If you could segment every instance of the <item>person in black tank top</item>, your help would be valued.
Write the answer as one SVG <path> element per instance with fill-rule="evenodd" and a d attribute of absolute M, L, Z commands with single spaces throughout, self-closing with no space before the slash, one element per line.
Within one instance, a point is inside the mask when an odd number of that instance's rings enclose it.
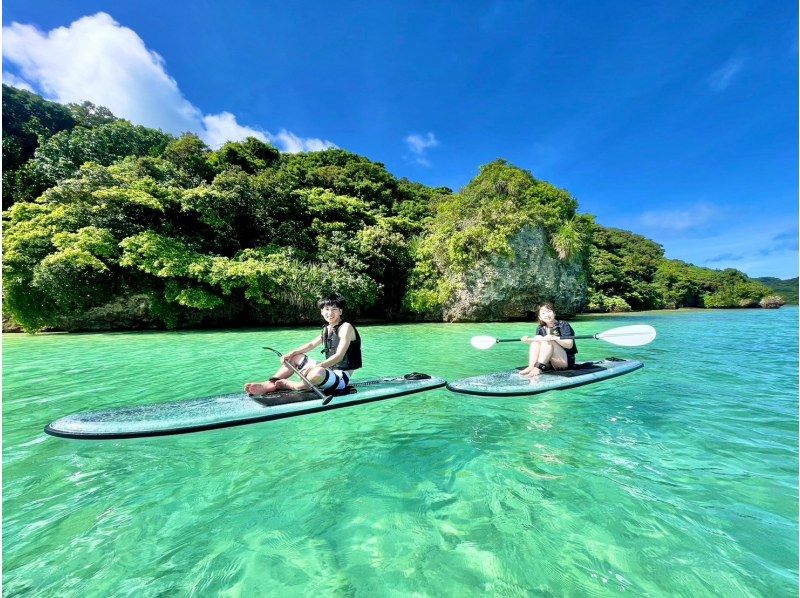
<path fill-rule="evenodd" d="M 556 319 L 553 307 L 549 304 L 542 304 L 538 312 L 539 324 L 536 335 L 532 337 L 525 336 L 520 340 L 530 346 L 528 366 L 520 371 L 521 375 L 534 378 L 540 375 L 543 371 L 568 369 L 575 365 L 575 355 L 578 351 L 574 339 L 562 338 L 575 336 L 574 331 L 568 323 Z"/>
<path fill-rule="evenodd" d="M 328 359 L 335 356 L 343 339 L 346 343 L 345 331 L 349 325 L 355 334 L 348 344 L 342 360 L 335 364 L 337 369 L 346 370 L 353 370 L 362 367 L 361 354 L 361 341 L 359 332 L 353 325 L 347 322 L 340 321 L 340 323 L 333 326 L 327 325 L 323 327 L 321 334 L 324 354 Z"/>
<path fill-rule="evenodd" d="M 285 362 L 290 361 L 313 384 L 322 390 L 330 392 L 343 391 L 348 385 L 353 372 L 362 366 L 360 333 L 352 324 L 343 320 L 344 301 L 341 296 L 336 295 L 322 298 L 318 303 L 321 314 L 326 323 L 319 336 L 305 344 L 289 352 L 282 357 L 283 364 L 269 381 L 244 384 L 246 393 L 254 396 L 266 394 L 280 390 L 302 390 L 307 388 L 305 382 L 289 380 L 294 372 Z M 317 361 L 309 357 L 306 353 L 321 345 L 325 359 Z"/>

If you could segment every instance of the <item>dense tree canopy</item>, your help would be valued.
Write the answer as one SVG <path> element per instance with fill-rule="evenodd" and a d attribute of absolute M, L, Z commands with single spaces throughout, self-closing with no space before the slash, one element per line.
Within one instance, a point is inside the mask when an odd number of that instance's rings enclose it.
<path fill-rule="evenodd" d="M 75 126 L 76 121 L 68 107 L 52 102 L 46 102 L 33 93 L 2 85 L 3 129 L 3 208 L 11 207 L 15 200 L 16 191 L 20 184 L 17 180 L 19 170 L 33 155 L 40 142 L 46 140 L 57 132 L 70 129 Z"/>
<path fill-rule="evenodd" d="M 714 271 L 664 259 L 662 247 L 640 236 L 595 225 L 591 216 L 577 214 L 577 202 L 571 195 L 502 160 L 490 163 L 459 193 L 395 178 L 383 165 L 340 149 L 288 155 L 254 138 L 228 143 L 214 151 L 193 133 L 178 138 L 116 118 L 106 109 L 87 102 L 63 106 L 3 85 L 4 315 L 30 331 L 48 328 L 172 327 L 302 322 L 316 320 L 316 296 L 336 291 L 346 298 L 351 314 L 393 318 L 402 312 L 430 315 L 450 293 L 453 278 L 479 259 L 513 254 L 510 241 L 524 226 L 540 229 L 551 257 L 575 264 L 589 275 L 589 309 L 604 311 L 688 306 L 727 307 L 754 305 L 769 290 L 736 270 Z"/>
<path fill-rule="evenodd" d="M 728 269 L 721 271 L 697 267 L 678 260 L 662 260 L 655 277 L 655 284 L 663 298 L 663 306 L 668 308 L 685 307 L 725 308 L 736 307 L 756 307 L 761 298 L 772 293 L 769 288 L 734 269 Z"/>
<path fill-rule="evenodd" d="M 791 279 L 783 280 L 773 277 L 762 277 L 755 279 L 768 287 L 786 303 L 794 305 L 798 305 L 798 277 Z"/>
<path fill-rule="evenodd" d="M 593 311 L 623 311 L 662 308 L 662 296 L 654 284 L 654 279 L 659 266 L 663 260 L 663 250 L 661 246 L 646 238 L 626 231 L 598 226 L 593 228 L 593 238 L 588 267 L 589 279 L 588 308 Z"/>
<path fill-rule="evenodd" d="M 511 257 L 512 251 L 509 240 L 525 226 L 542 227 L 550 240 L 552 251 L 562 259 L 583 259 L 589 246 L 592 220 L 589 216 L 576 214 L 577 202 L 569 193 L 537 179 L 529 172 L 513 166 L 500 159 L 481 168 L 480 173 L 458 194 L 439 195 L 431 204 L 433 216 L 429 219 L 425 234 L 415 244 L 414 257 L 416 262 L 406 302 L 407 307 L 416 314 L 434 311 L 447 300 L 453 290 L 454 278 L 482 258 L 493 254 Z"/>
<path fill-rule="evenodd" d="M 38 95 L 3 84 L 2 88 L 3 126 L 3 167 L 5 172 L 15 170 L 33 156 L 41 138 L 47 139 L 59 131 L 70 129 L 77 124 L 69 108 L 57 103 L 43 101 Z"/>
<path fill-rule="evenodd" d="M 769 294 L 769 289 L 738 271 L 731 269 L 720 271 L 697 267 L 680 261 L 664 259 L 661 246 L 641 236 L 625 231 L 596 226 L 594 232 L 589 264 L 589 309 L 593 311 L 621 311 L 687 307 L 751 307 L 757 305 L 761 298 Z"/>
<path fill-rule="evenodd" d="M 352 311 L 383 316 L 395 314 L 401 303 L 411 262 L 408 240 L 419 230 L 419 222 L 408 219 L 425 215 L 431 192 L 424 187 L 395 179 L 380 165 L 338 149 L 311 154 L 281 155 L 274 147 L 252 138 L 211 151 L 193 134 L 177 139 L 115 119 L 92 128 L 77 127 L 50 137 L 27 164 L 48 176 L 42 178 L 45 189 L 34 202 L 19 201 L 5 213 L 4 280 L 6 313 L 28 330 L 65 326 L 85 312 L 136 295 L 148 304 L 147 325 L 177 326 L 307 321 L 315 317 L 316 296 L 337 291 L 345 296 Z"/>

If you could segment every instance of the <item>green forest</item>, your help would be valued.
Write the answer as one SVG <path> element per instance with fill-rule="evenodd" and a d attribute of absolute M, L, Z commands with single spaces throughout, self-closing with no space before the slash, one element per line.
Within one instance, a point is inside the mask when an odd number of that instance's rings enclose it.
<path fill-rule="evenodd" d="M 773 277 L 760 277 L 755 280 L 757 280 L 771 289 L 777 295 L 781 296 L 787 304 L 796 305 L 798 304 L 799 277 L 784 280 Z"/>
<path fill-rule="evenodd" d="M 691 307 L 749 307 L 782 302 L 768 286 L 736 270 L 712 270 L 665 258 L 662 246 L 634 233 L 599 226 L 591 215 L 579 213 L 576 198 L 502 159 L 482 167 L 465 189 L 432 188 L 394 176 L 381 164 L 340 149 L 290 155 L 252 137 L 211 150 L 195 135 L 174 136 L 128 122 L 91 103 L 61 105 L 3 85 L 3 318 L 26 331 L 211 327 L 291 324 L 317 321 L 316 297 L 335 291 L 344 297 L 351 315 L 388 320 L 417 320 L 466 319 L 490 319 L 474 304 L 461 311 L 447 310 L 483 278 L 510 266 L 540 268 L 535 264 L 519 263 L 524 251 L 534 251 L 550 274 L 530 277 L 520 299 L 533 312 L 537 302 L 554 301 L 561 316 L 585 310 L 602 312 Z M 570 292 L 571 303 L 559 298 L 559 287 L 568 283 L 581 292 Z"/>

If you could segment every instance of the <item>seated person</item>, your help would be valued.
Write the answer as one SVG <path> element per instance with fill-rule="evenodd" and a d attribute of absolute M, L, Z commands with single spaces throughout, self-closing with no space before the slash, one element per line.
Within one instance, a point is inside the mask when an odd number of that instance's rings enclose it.
<path fill-rule="evenodd" d="M 294 372 L 286 363 L 291 363 L 314 385 L 324 392 L 342 392 L 348 385 L 354 370 L 362 367 L 360 334 L 351 323 L 343 321 L 344 300 L 339 295 L 322 298 L 317 304 L 326 323 L 320 335 L 303 345 L 286 354 L 282 358 L 283 364 L 268 381 L 245 384 L 244 390 L 252 396 L 264 395 L 279 390 L 303 390 L 309 388 L 305 382 L 288 380 Z M 319 362 L 308 357 L 307 352 L 323 344 L 325 359 Z"/>

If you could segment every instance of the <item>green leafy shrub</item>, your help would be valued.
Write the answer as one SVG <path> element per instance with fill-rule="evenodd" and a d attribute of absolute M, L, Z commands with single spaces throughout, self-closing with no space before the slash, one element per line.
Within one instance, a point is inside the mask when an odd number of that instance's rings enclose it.
<path fill-rule="evenodd" d="M 657 287 L 655 280 L 658 269 L 663 260 L 663 247 L 639 235 L 626 231 L 594 225 L 591 249 L 589 253 L 588 270 L 589 310 L 594 311 L 619 311 L 655 309 L 663 306 L 662 294 Z"/>
<path fill-rule="evenodd" d="M 589 247 L 592 220 L 589 216 L 576 214 L 577 202 L 570 194 L 534 178 L 531 173 L 513 166 L 501 159 L 481 168 L 480 173 L 458 194 L 439 196 L 431 206 L 432 214 L 424 235 L 413 247 L 414 268 L 410 276 L 405 306 L 411 313 L 435 315 L 456 288 L 455 279 L 482 259 L 492 256 L 513 258 L 510 240 L 525 226 L 542 227 L 551 241 L 551 252 L 563 260 L 583 260 Z"/>

